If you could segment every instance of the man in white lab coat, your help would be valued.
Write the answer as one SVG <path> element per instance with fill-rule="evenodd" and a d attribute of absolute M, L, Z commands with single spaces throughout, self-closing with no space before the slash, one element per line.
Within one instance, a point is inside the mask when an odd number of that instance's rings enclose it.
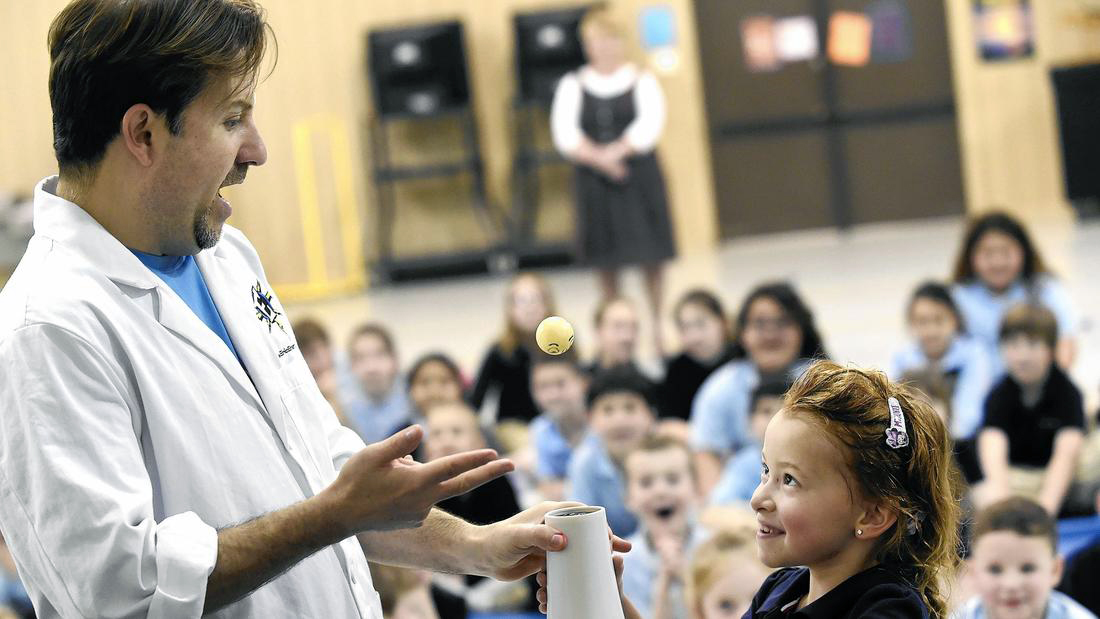
<path fill-rule="evenodd" d="M 256 78 L 270 31 L 253 0 L 75 0 L 56 19 L 50 31 L 50 89 L 60 176 L 45 179 L 35 190 L 34 237 L 15 274 L 0 294 L 0 525 L 40 617 L 359 617 L 382 619 L 365 558 L 385 563 L 514 579 L 534 573 L 543 566 L 546 551 L 564 548 L 565 538 L 542 522 L 548 503 L 501 523 L 477 528 L 432 508 L 435 503 L 507 473 L 513 466 L 486 449 L 419 465 L 407 458 L 423 435 L 416 427 L 368 447 L 340 424 L 316 387 L 254 250 L 242 233 L 224 224 L 231 210 L 219 188 L 243 181 L 250 166 L 263 165 L 267 154 L 252 114 Z"/>

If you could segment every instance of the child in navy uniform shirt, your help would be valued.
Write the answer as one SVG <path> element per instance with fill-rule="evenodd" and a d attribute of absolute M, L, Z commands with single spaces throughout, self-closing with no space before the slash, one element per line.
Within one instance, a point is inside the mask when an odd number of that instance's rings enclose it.
<path fill-rule="evenodd" d="M 902 385 L 890 382 L 884 374 L 822 361 L 811 366 L 786 393 L 784 407 L 769 424 L 764 437 L 760 483 L 750 503 L 758 518 L 757 547 L 760 560 L 769 567 L 784 567 L 765 579 L 743 619 L 817 618 L 828 619 L 946 619 L 948 611 L 946 587 L 958 566 L 959 476 L 954 468 L 946 424 L 927 402 Z M 622 605 L 627 619 L 640 616 L 626 599 Z M 539 591 L 540 602 L 546 598 L 546 591 Z"/>
<path fill-rule="evenodd" d="M 953 465 L 946 424 L 926 401 L 880 374 L 821 361 L 810 368 L 787 393 L 783 408 L 768 425 L 763 446 L 761 482 L 750 501 L 760 525 L 757 536 L 760 559 L 770 567 L 795 566 L 776 572 L 765 581 L 746 616 L 751 619 L 788 617 L 853 618 L 939 618 L 947 617 L 945 582 L 956 566 L 959 478 Z"/>
<path fill-rule="evenodd" d="M 1054 361 L 1055 347 L 1058 340 L 1056 319 L 1050 310 L 1036 305 L 1021 304 L 1008 309 L 1000 332 L 1001 350 L 1008 372 L 993 389 L 986 400 L 984 421 L 978 443 L 980 460 L 986 483 L 976 491 L 976 502 L 982 506 L 1014 494 L 1032 497 L 1054 517 L 1067 508 L 1073 515 L 1093 513 L 1097 472 L 1080 466 L 1086 424 L 1082 394 Z"/>

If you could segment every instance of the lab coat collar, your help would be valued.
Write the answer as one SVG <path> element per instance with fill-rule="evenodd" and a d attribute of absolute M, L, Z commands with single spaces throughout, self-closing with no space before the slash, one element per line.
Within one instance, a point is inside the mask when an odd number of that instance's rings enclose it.
<path fill-rule="evenodd" d="M 34 197 L 33 225 L 36 234 L 53 240 L 70 249 L 90 262 L 93 267 L 114 282 L 142 290 L 152 290 L 161 285 L 159 278 L 148 269 L 116 238 L 80 206 L 56 195 L 58 176 L 50 176 L 36 185 Z"/>
<path fill-rule="evenodd" d="M 34 210 L 34 223 L 35 233 L 51 239 L 88 261 L 93 268 L 117 284 L 156 294 L 154 317 L 163 326 L 190 343 L 219 365 L 225 374 L 237 383 L 241 390 L 251 396 L 257 405 L 264 407 L 252 381 L 239 360 L 226 345 L 167 284 L 141 263 L 136 256 L 81 207 L 56 195 L 58 176 L 53 176 L 43 180 L 35 189 Z M 209 271 L 204 268 L 204 277 L 208 279 L 207 285 L 223 318 L 226 313 L 213 282 L 209 281 Z M 201 268 L 204 261 L 202 254 L 211 252 L 218 253 L 215 249 L 201 252 L 197 258 Z M 231 335 L 235 338 L 237 334 L 230 330 Z"/>

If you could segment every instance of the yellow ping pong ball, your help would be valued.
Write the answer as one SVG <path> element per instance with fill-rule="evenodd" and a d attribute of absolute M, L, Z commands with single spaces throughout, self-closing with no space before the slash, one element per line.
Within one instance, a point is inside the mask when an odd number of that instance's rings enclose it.
<path fill-rule="evenodd" d="M 541 350 L 552 355 L 561 355 L 570 349 L 574 340 L 574 329 L 568 321 L 558 316 L 551 316 L 544 319 L 537 328 L 535 334 L 536 342 Z"/>

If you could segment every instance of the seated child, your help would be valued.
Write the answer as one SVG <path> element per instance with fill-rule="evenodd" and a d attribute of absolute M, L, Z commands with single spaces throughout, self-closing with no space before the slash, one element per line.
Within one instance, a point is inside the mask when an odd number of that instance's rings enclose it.
<path fill-rule="evenodd" d="M 486 442 L 474 411 L 464 402 L 438 403 L 427 410 L 427 424 L 424 445 L 427 462 L 454 454 L 485 448 Z M 488 524 L 509 518 L 520 511 L 514 488 L 507 477 L 499 477 L 466 493 L 440 501 L 437 507 L 470 523 L 481 525 Z M 465 583 L 469 587 L 464 594 L 469 607 L 481 610 L 518 610 L 528 603 L 530 589 L 523 583 L 499 583 L 476 576 L 465 576 Z"/>
<path fill-rule="evenodd" d="M 937 282 L 925 282 L 914 291 L 907 308 L 906 317 L 912 341 L 894 356 L 888 376 L 893 380 L 904 380 L 907 375 L 924 374 L 929 381 L 943 384 L 950 390 L 944 402 L 952 413 L 947 421 L 956 449 L 957 459 L 968 480 L 974 481 L 980 477 L 974 444 L 983 416 L 982 406 L 994 380 L 993 366 L 986 347 L 967 333 L 960 313 L 947 287 Z"/>
<path fill-rule="evenodd" d="M 585 436 L 588 426 L 585 392 L 587 385 L 587 376 L 574 357 L 568 353 L 558 356 L 536 355 L 532 363 L 531 374 L 531 391 L 541 413 L 530 423 L 530 439 L 535 451 L 535 464 L 534 468 L 539 494 L 547 500 L 560 501 L 564 496 L 564 487 L 570 461 L 573 453 Z"/>
<path fill-rule="evenodd" d="M 993 504 L 978 513 L 973 530 L 972 553 L 969 561 L 978 594 L 954 615 L 954 619 L 1096 619 L 1095 615 L 1066 595 L 1053 590 L 1062 576 L 1063 560 L 1057 551 L 1057 534 L 1055 521 L 1043 507 L 1031 500 L 1021 497 L 1012 497 Z"/>
<path fill-rule="evenodd" d="M 651 382 L 631 366 L 618 366 L 599 373 L 591 382 L 587 395 L 588 417 L 590 432 L 575 452 L 569 464 L 567 497 L 586 504 L 603 506 L 606 510 L 608 523 L 617 536 L 626 537 L 634 533 L 638 521 L 625 505 L 625 490 L 622 468 L 626 455 L 654 431 L 657 416 L 654 409 L 655 398 Z"/>
<path fill-rule="evenodd" d="M 1057 321 L 1050 310 L 1040 306 L 1021 304 L 1008 309 L 1000 331 L 1000 350 L 1008 373 L 996 384 L 985 403 L 985 418 L 979 438 L 979 456 L 985 480 L 974 496 L 979 507 L 1014 494 L 1021 494 L 1033 498 L 1055 517 L 1061 512 L 1075 477 L 1084 440 L 1085 421 L 1082 394 L 1053 359 L 1057 338 Z M 1072 508 L 1092 514 L 1095 489 L 1091 494 L 1081 489 L 1099 474 L 1095 471 L 1080 471 L 1080 484 L 1073 494 Z"/>
<path fill-rule="evenodd" d="M 755 527 L 737 527 L 718 531 L 702 543 L 693 554 L 688 571 L 687 596 L 691 619 L 739 619 L 749 610 L 753 596 L 772 570 L 760 562 L 757 556 L 755 539 L 756 535 Z"/>
<path fill-rule="evenodd" d="M 458 365 L 446 354 L 437 352 L 424 355 L 416 360 L 408 372 L 407 384 L 411 408 L 410 417 L 415 424 L 423 420 L 427 410 L 436 404 L 462 401 L 465 389 L 465 383 Z"/>
<path fill-rule="evenodd" d="M 762 383 L 753 391 L 750 418 L 750 428 L 755 442 L 741 449 L 727 460 L 720 478 L 710 496 L 710 505 L 720 505 L 741 502 L 747 503 L 760 482 L 761 463 L 760 458 L 760 448 L 766 428 L 771 419 L 782 407 L 782 398 L 790 386 L 790 382 L 777 378 Z"/>
<path fill-rule="evenodd" d="M 923 393 L 946 424 L 951 428 L 954 412 L 952 394 L 957 377 L 945 374 L 932 366 L 905 371 L 900 377 L 899 382 Z M 976 440 L 954 440 L 954 453 L 956 464 L 968 483 L 975 483 L 981 480 L 982 476 L 978 457 Z"/>
<path fill-rule="evenodd" d="M 697 488 L 693 464 L 693 455 L 685 443 L 665 436 L 655 435 L 647 438 L 626 456 L 624 466 L 627 490 L 627 505 L 640 522 L 638 528 L 630 540 L 633 549 L 624 556 L 623 589 L 644 619 L 688 619 L 684 593 L 685 569 L 688 558 L 704 536 L 696 521 Z"/>
<path fill-rule="evenodd" d="M 392 335 L 384 326 L 376 323 L 370 323 L 359 326 L 350 336 L 348 348 L 351 370 L 355 378 L 355 388 L 345 397 L 344 410 L 348 419 L 366 443 L 373 443 L 383 440 L 410 423 L 410 405 L 406 388 L 399 375 L 399 362 Z"/>
<path fill-rule="evenodd" d="M 343 396 L 352 380 L 345 364 L 338 361 L 327 330 L 320 322 L 311 318 L 303 318 L 292 323 L 291 328 L 299 348 L 320 391 L 333 410 L 342 425 L 353 427 L 343 408 Z"/>

